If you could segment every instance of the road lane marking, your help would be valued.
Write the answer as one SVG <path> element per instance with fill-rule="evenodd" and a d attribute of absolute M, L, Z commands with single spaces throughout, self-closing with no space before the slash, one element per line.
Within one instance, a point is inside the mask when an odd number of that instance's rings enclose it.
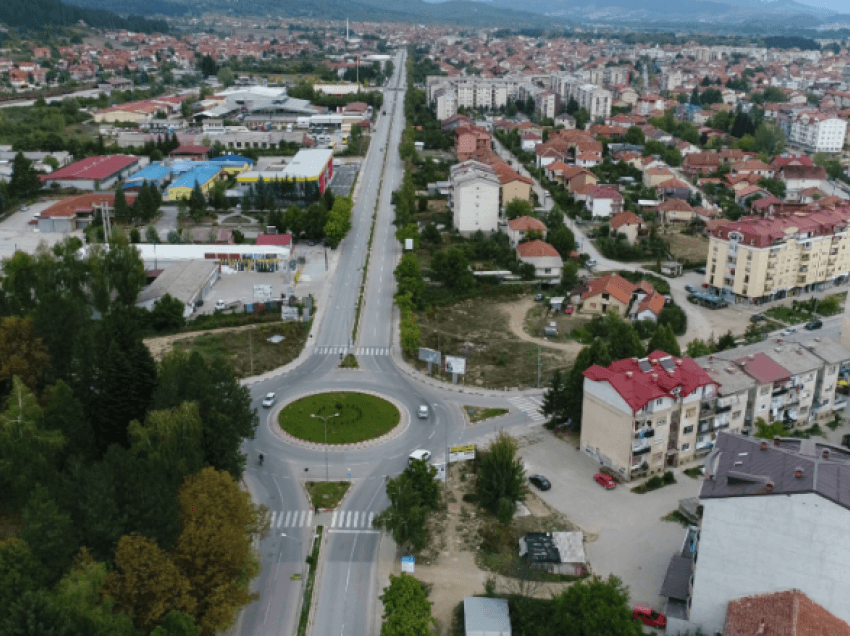
<path fill-rule="evenodd" d="M 301 511 L 298 527 L 303 527 L 306 516 L 306 511 Z"/>
<path fill-rule="evenodd" d="M 311 528 L 312 524 L 313 510 L 312 509 L 308 511 L 307 522 L 307 526 Z"/>
<path fill-rule="evenodd" d="M 276 511 L 273 511 L 271 515 L 271 519 L 270 528 L 274 529 L 275 527 L 275 523 Z"/>
<path fill-rule="evenodd" d="M 290 519 L 292 512 L 293 511 L 288 511 L 286 515 L 286 519 L 284 523 L 284 527 L 289 527 Z"/>
<path fill-rule="evenodd" d="M 334 528 L 336 524 L 338 513 L 340 511 L 334 511 L 332 518 L 331 524 L 331 528 Z"/>
<path fill-rule="evenodd" d="M 368 527 L 371 528 L 373 527 L 373 521 L 375 514 L 374 512 L 370 512 L 369 514 L 368 523 Z"/>
<path fill-rule="evenodd" d="M 346 522 L 345 527 L 348 528 L 351 526 L 352 517 L 352 513 L 353 512 L 349 511 L 346 514 Z"/>
<path fill-rule="evenodd" d="M 372 529 L 370 530 L 366 530 L 362 529 L 358 530 L 334 529 L 332 529 L 327 532 L 332 533 L 357 534 L 380 534 L 380 531 Z"/>

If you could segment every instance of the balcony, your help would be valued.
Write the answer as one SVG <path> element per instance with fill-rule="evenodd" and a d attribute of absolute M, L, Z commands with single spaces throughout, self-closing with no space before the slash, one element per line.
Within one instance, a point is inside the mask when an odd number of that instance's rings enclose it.
<path fill-rule="evenodd" d="M 785 386 L 777 386 L 779 387 L 774 388 L 772 392 L 772 396 L 776 397 L 777 396 L 783 395 L 789 392 L 790 388 L 791 387 Z"/>
<path fill-rule="evenodd" d="M 634 439 L 650 438 L 654 436 L 654 429 L 647 426 L 645 426 L 635 430 Z"/>
<path fill-rule="evenodd" d="M 705 433 L 710 431 L 712 427 L 712 423 L 708 420 L 700 420 L 698 428 L 698 433 Z"/>
<path fill-rule="evenodd" d="M 647 442 L 635 442 L 632 446 L 632 452 L 633 456 L 636 456 L 644 454 L 649 453 L 651 449 L 651 444 Z"/>
<path fill-rule="evenodd" d="M 701 403 L 700 411 L 700 415 L 707 415 L 715 412 L 717 407 L 717 402 L 713 398 L 713 400 Z"/>
<path fill-rule="evenodd" d="M 710 452 L 713 446 L 713 442 L 707 442 L 700 444 L 698 443 L 695 447 L 695 455 L 704 455 Z"/>
<path fill-rule="evenodd" d="M 715 412 L 718 414 L 725 413 L 731 411 L 732 407 L 731 403 L 728 405 L 722 406 L 718 406 Z"/>

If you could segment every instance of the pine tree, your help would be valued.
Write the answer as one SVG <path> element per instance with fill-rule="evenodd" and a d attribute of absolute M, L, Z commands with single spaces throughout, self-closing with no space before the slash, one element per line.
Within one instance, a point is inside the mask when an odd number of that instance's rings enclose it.
<path fill-rule="evenodd" d="M 127 224 L 131 221 L 131 211 L 126 199 L 123 189 L 119 187 L 116 192 L 114 202 L 114 217 L 118 223 Z"/>
<path fill-rule="evenodd" d="M 681 351 L 679 345 L 671 328 L 667 325 L 659 325 L 649 342 L 647 348 L 650 353 L 657 350 L 664 352 L 677 357 L 681 357 Z"/>
<path fill-rule="evenodd" d="M 566 393 L 566 385 L 560 370 L 556 370 L 553 376 L 549 387 L 544 394 L 541 412 L 549 418 L 548 424 L 553 427 L 564 423 L 569 419 L 566 410 L 568 403 Z"/>
<path fill-rule="evenodd" d="M 37 173 L 29 159 L 25 158 L 21 152 L 18 152 L 13 162 L 13 169 L 9 185 L 9 189 L 12 196 L 23 197 L 29 196 L 39 190 L 41 186 L 41 182 Z"/>

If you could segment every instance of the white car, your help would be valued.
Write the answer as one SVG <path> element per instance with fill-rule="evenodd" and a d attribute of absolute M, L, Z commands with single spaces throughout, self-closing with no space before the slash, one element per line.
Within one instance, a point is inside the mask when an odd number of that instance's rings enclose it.
<path fill-rule="evenodd" d="M 417 460 L 427 462 L 431 457 L 430 451 L 422 449 L 419 449 L 412 452 L 409 457 L 409 464 Z"/>
<path fill-rule="evenodd" d="M 418 410 L 418 418 L 421 419 L 427 419 L 429 415 L 429 407 L 426 405 L 421 405 Z"/>
<path fill-rule="evenodd" d="M 782 330 L 781 334 L 785 336 L 789 336 L 797 332 L 797 328 L 795 327 L 787 327 L 786 329 Z"/>
<path fill-rule="evenodd" d="M 262 402 L 262 406 L 266 408 L 273 406 L 276 400 L 276 394 L 273 392 L 269 392 L 264 398 Z"/>

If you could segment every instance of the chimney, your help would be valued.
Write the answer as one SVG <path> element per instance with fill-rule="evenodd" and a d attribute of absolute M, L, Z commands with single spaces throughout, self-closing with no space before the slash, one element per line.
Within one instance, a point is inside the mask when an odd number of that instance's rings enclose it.
<path fill-rule="evenodd" d="M 681 366 L 682 362 L 682 360 L 681 358 L 677 358 L 676 361 L 677 366 Z"/>
<path fill-rule="evenodd" d="M 762 441 L 760 444 L 760 450 L 763 450 L 761 451 L 767 450 L 768 446 L 767 442 L 766 441 Z"/>
<path fill-rule="evenodd" d="M 822 458 L 824 459 L 828 459 L 830 455 L 830 453 L 829 449 L 824 449 L 822 453 Z"/>
<path fill-rule="evenodd" d="M 777 436 L 776 435 L 773 439 L 773 445 L 775 446 L 779 446 L 781 443 L 781 438 Z"/>
<path fill-rule="evenodd" d="M 795 478 L 800 480 L 803 476 L 803 468 L 799 466 L 795 468 Z"/>
<path fill-rule="evenodd" d="M 658 374 L 656 373 L 652 373 L 651 376 L 654 381 L 657 381 L 658 377 Z"/>
<path fill-rule="evenodd" d="M 774 484 L 772 481 L 768 481 L 765 485 L 765 492 L 770 493 L 772 493 L 774 489 Z"/>
<path fill-rule="evenodd" d="M 633 376 L 633 372 L 632 371 L 628 371 L 627 370 L 626 375 L 627 378 L 631 378 Z"/>

